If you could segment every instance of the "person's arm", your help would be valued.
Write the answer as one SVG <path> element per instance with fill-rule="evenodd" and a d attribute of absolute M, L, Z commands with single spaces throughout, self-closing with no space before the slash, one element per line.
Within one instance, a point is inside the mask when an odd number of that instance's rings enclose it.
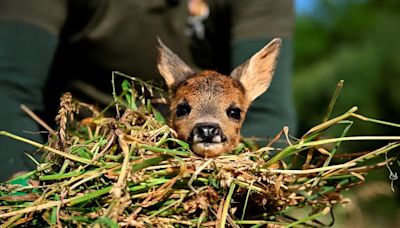
<path fill-rule="evenodd" d="M 39 134 L 29 134 L 24 131 L 35 132 L 39 132 L 39 126 L 24 113 L 20 110 L 20 104 L 24 104 L 35 111 L 43 111 L 43 89 L 46 82 L 58 41 L 58 35 L 64 22 L 66 15 L 66 0 L 42 0 L 38 1 L 28 0 L 1 0 L 0 5 L 0 104 L 1 109 L 0 116 L 0 130 L 7 131 L 39 142 L 43 140 Z M 0 139 L 0 160 L 2 164 L 0 167 L 0 182 L 11 176 L 15 172 L 32 168 L 32 163 L 24 153 L 36 149 L 31 146 L 2 136 Z"/>
<path fill-rule="evenodd" d="M 232 21 L 231 62 L 232 68 L 242 63 L 252 55 L 259 50 L 273 38 L 277 37 L 282 38 L 283 41 L 276 71 L 270 87 L 265 93 L 255 100 L 248 112 L 245 122 L 242 129 L 242 135 L 246 137 L 253 136 L 262 138 L 273 137 L 285 126 L 289 126 L 291 136 L 295 135 L 297 130 L 296 118 L 292 96 L 291 75 L 292 77 L 292 31 L 294 24 L 293 0 L 282 0 L 278 1 L 270 0 L 236 0 L 232 2 Z"/>

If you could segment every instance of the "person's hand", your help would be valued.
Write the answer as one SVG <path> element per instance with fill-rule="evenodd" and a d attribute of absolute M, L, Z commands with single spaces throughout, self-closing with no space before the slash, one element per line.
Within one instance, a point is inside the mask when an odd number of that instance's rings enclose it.
<path fill-rule="evenodd" d="M 208 6 L 204 0 L 189 0 L 188 5 L 188 10 L 190 15 L 193 16 L 201 16 L 207 14 L 209 9 L 208 10 Z"/>

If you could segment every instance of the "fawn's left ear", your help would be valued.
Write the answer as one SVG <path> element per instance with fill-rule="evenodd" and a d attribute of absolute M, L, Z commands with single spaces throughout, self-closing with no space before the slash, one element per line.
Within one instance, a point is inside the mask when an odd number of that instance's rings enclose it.
<path fill-rule="evenodd" d="M 158 38 L 158 45 L 159 53 L 158 62 L 157 66 L 160 73 L 164 78 L 169 89 L 173 89 L 178 86 L 181 82 L 185 81 L 188 77 L 196 73 L 188 66 L 174 53 Z"/>
<path fill-rule="evenodd" d="M 279 54 L 281 43 L 281 39 L 275 38 L 263 48 L 255 54 L 248 60 L 236 68 L 232 71 L 230 76 L 234 79 L 238 80 L 242 84 L 245 89 L 247 99 L 251 102 L 267 90 L 272 80 L 276 65 Z"/>

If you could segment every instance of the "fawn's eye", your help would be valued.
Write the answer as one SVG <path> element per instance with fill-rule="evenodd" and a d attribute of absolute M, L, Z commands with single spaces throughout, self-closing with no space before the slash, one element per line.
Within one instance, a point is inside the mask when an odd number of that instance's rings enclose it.
<path fill-rule="evenodd" d="M 239 108 L 232 106 L 228 108 L 226 112 L 227 112 L 228 117 L 229 117 L 236 120 L 240 120 L 241 118 L 241 110 Z"/>
<path fill-rule="evenodd" d="M 181 117 L 185 116 L 189 114 L 191 110 L 191 108 L 187 102 L 185 100 L 184 102 L 178 105 L 176 109 L 176 115 L 177 117 Z"/>

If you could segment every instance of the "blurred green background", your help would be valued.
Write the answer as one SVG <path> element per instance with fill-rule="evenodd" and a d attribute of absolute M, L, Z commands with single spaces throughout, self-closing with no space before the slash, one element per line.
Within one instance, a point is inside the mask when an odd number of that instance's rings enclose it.
<path fill-rule="evenodd" d="M 321 122 L 337 83 L 342 78 L 345 82 L 344 87 L 337 101 L 332 116 L 336 116 L 345 112 L 353 106 L 358 106 L 360 114 L 373 118 L 400 123 L 400 60 L 400 0 L 297 0 L 296 5 L 297 16 L 294 46 L 295 50 L 293 83 L 295 100 L 300 126 L 300 132 L 304 132 L 311 127 Z M 333 227 L 400 227 L 400 211 L 399 188 L 393 193 L 390 186 L 389 173 L 388 169 L 384 168 L 368 175 L 366 184 L 354 189 L 346 196 L 352 199 L 353 203 L 336 209 L 337 221 Z M 348 134 L 355 135 L 400 135 L 400 129 L 360 121 L 356 121 Z M 358 151 L 371 150 L 380 144 L 364 142 L 356 144 L 346 143 L 341 150 Z M 331 133 L 337 136 L 343 129 L 338 128 Z M 399 170 L 398 163 L 391 166 L 393 171 Z M 394 184 L 399 186 L 398 179 Z"/>

